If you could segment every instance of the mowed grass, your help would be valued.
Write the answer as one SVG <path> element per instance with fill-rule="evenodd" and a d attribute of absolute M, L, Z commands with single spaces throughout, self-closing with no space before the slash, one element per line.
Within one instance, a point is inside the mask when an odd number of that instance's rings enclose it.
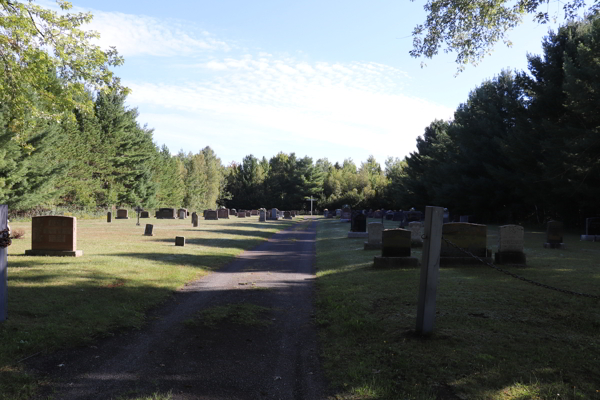
<path fill-rule="evenodd" d="M 22 360 L 33 355 L 47 353 L 60 348 L 81 345 L 123 329 L 140 328 L 144 325 L 146 312 L 163 301 L 185 283 L 199 278 L 223 266 L 244 250 L 254 247 L 279 230 L 289 227 L 303 217 L 298 217 L 293 221 L 269 221 L 259 224 L 257 216 L 243 219 L 239 218 L 204 221 L 201 217 L 199 228 L 192 228 L 191 217 L 185 220 L 141 219 L 141 226 L 136 226 L 136 219 L 122 220 L 78 220 L 77 249 L 83 250 L 83 258 L 24 256 L 25 250 L 31 249 L 31 222 L 13 222 L 10 227 L 25 230 L 25 238 L 13 241 L 8 251 L 8 320 L 0 324 L 0 399 L 28 399 L 36 388 L 35 379 L 24 372 Z M 154 225 L 154 237 L 143 236 L 146 222 Z M 186 237 L 186 247 L 174 246 L 176 236 Z"/>
<path fill-rule="evenodd" d="M 338 399 L 600 399 L 600 301 L 556 292 L 531 285 L 500 273 L 486 266 L 442 268 L 439 273 L 435 333 L 429 338 L 415 336 L 419 269 L 375 270 L 371 268 L 373 259 L 381 251 L 363 251 L 363 242 L 367 239 L 347 239 L 349 224 L 325 219 L 319 223 L 317 247 L 317 317 L 323 351 L 324 367 Z M 581 242 L 576 234 L 566 234 L 564 241 L 569 247 L 565 250 L 543 249 L 544 231 L 526 229 L 525 243 L 528 265 L 524 267 L 507 267 L 511 271 L 547 284 L 575 291 L 600 295 L 600 243 Z M 488 225 L 488 247 L 497 250 L 498 227 Z M 396 222 L 386 221 L 386 228 L 398 227 Z M 413 250 L 413 255 L 421 260 L 421 252 Z"/>

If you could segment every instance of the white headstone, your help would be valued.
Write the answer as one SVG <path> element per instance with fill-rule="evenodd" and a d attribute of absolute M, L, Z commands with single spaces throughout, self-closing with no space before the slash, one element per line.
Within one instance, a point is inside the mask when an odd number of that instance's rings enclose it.
<path fill-rule="evenodd" d="M 517 225 L 505 225 L 499 227 L 499 231 L 498 252 L 524 252 L 524 227 Z"/>
<path fill-rule="evenodd" d="M 422 243 L 423 241 L 421 234 L 421 222 L 414 221 L 407 224 L 409 225 L 409 229 L 411 232 L 411 242 L 414 243 Z"/>
<path fill-rule="evenodd" d="M 382 232 L 384 228 L 382 223 L 370 223 L 367 225 L 368 237 L 368 243 L 371 244 L 379 244 L 379 246 L 382 242 Z"/>

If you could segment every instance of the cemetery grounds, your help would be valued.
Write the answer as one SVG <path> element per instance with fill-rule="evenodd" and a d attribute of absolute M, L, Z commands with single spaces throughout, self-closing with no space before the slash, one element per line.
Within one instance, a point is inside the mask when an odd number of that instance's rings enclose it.
<path fill-rule="evenodd" d="M 258 217 L 242 219 L 234 217 L 212 221 L 200 219 L 198 228 L 192 228 L 191 219 L 140 219 L 141 226 L 136 226 L 136 217 L 125 220 L 113 219 L 110 224 L 104 219 L 78 219 L 77 249 L 83 250 L 83 257 L 41 257 L 25 256 L 24 251 L 31 248 L 31 220 L 10 222 L 13 231 L 21 229 L 25 231 L 24 239 L 16 239 L 8 249 L 9 297 L 8 301 L 9 319 L 0 325 L 0 399 L 29 399 L 43 383 L 26 372 L 24 364 L 28 359 L 50 353 L 58 349 L 84 345 L 124 330 L 143 328 L 149 310 L 162 303 L 186 283 L 200 278 L 232 261 L 242 251 L 255 247 L 278 231 L 290 227 L 303 217 L 298 217 L 293 221 L 280 220 L 275 223 L 258 223 Z M 174 247 L 175 236 L 186 236 L 186 247 Z M 154 236 L 143 236 L 145 223 L 154 224 Z"/>
<path fill-rule="evenodd" d="M 363 251 L 363 239 L 346 238 L 350 224 L 324 218 L 319 222 L 317 241 L 317 320 L 323 352 L 324 371 L 338 399 L 600 399 L 600 300 L 561 293 L 531 285 L 485 266 L 441 267 L 438 282 L 434 335 L 427 338 L 415 336 L 420 268 L 373 270 L 373 256 L 380 255 L 380 250 Z M 507 267 L 511 272 L 550 285 L 578 292 L 600 295 L 600 243 L 580 242 L 578 234 L 564 234 L 567 249 L 544 249 L 545 230 L 525 227 L 526 267 Z M 497 251 L 498 226 L 488 226 L 488 248 Z M 398 227 L 398 222 L 384 221 L 386 229 Z M 421 259 L 421 250 L 413 248 L 412 256 Z M 380 222 L 379 218 L 367 222 Z"/>

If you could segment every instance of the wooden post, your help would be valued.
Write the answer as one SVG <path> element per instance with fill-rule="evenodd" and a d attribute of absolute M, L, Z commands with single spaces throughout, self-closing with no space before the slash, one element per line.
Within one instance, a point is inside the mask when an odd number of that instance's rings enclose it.
<path fill-rule="evenodd" d="M 7 290 L 7 248 L 0 248 L 0 322 L 6 321 L 7 317 L 7 303 L 8 299 Z M 0 205 L 0 231 L 7 228 L 8 206 L 6 205 Z"/>
<path fill-rule="evenodd" d="M 435 320 L 435 305 L 441 248 L 443 217 L 443 208 L 427 206 L 425 215 L 424 240 L 423 247 L 419 294 L 418 299 L 417 322 L 416 330 L 418 334 L 432 334 Z"/>

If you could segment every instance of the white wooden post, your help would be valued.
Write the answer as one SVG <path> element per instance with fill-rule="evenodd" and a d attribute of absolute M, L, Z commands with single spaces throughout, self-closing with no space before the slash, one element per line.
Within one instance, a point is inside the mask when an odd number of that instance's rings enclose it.
<path fill-rule="evenodd" d="M 8 290 L 7 283 L 7 248 L 0 248 L 0 322 L 6 321 L 7 317 L 7 303 L 8 299 L 7 290 Z M 7 228 L 8 206 L 6 205 L 0 205 L 0 231 L 1 231 Z"/>
<path fill-rule="evenodd" d="M 417 320 L 417 325 L 416 330 L 418 334 L 432 334 L 435 320 L 435 305 L 439 268 L 442 236 L 443 214 L 443 208 L 426 206 L 424 236 L 420 282 L 418 301 Z"/>

